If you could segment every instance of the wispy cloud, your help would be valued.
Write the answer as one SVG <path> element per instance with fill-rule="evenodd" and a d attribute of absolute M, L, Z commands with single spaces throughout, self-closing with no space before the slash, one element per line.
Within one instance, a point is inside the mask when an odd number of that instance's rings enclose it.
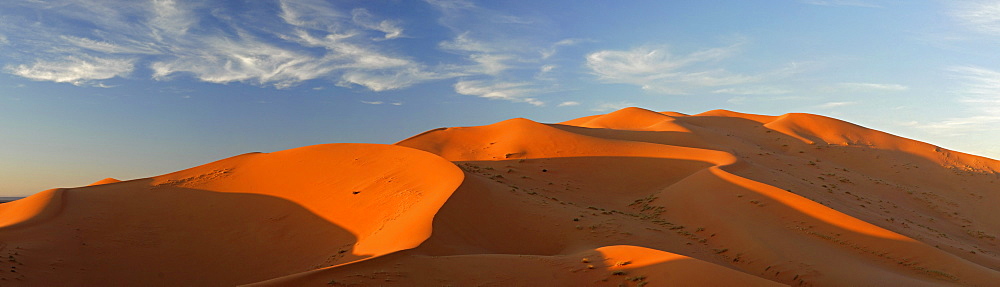
<path fill-rule="evenodd" d="M 394 39 L 403 36 L 403 28 L 400 27 L 396 21 L 386 20 L 379 21 L 373 20 L 374 16 L 364 8 L 357 8 L 352 10 L 352 20 L 357 24 L 368 29 L 384 32 L 385 34 L 382 39 Z"/>
<path fill-rule="evenodd" d="M 772 95 L 787 94 L 792 92 L 791 90 L 777 87 L 767 86 L 752 86 L 748 87 L 742 87 L 728 88 L 720 89 L 712 91 L 712 93 L 720 94 L 743 95 Z"/>
<path fill-rule="evenodd" d="M 374 101 L 367 101 L 361 100 L 363 101 L 359 101 L 364 104 L 375 105 L 380 105 L 387 104 L 387 105 L 400 106 L 404 104 L 401 102 L 394 102 Z"/>
<path fill-rule="evenodd" d="M 751 103 L 755 103 L 777 101 L 798 101 L 809 100 L 812 98 L 801 96 L 775 96 L 765 97 L 759 96 L 753 95 L 755 96 L 740 96 L 731 98 L 726 101 L 732 104 L 741 105 Z"/>
<path fill-rule="evenodd" d="M 343 74 L 337 85 L 343 87 L 350 87 L 352 84 L 362 86 L 377 92 L 405 88 L 420 82 L 450 77 L 450 75 L 426 71 L 415 68 L 407 69 L 394 69 L 386 71 L 350 71 Z"/>
<path fill-rule="evenodd" d="M 498 99 L 516 102 L 523 102 L 538 106 L 543 106 L 544 102 L 538 100 L 530 96 L 537 91 L 529 86 L 531 85 L 527 83 L 495 82 L 490 82 L 471 80 L 470 81 L 462 80 L 454 84 L 454 88 L 457 93 L 465 95 L 471 95 L 491 99 Z"/>
<path fill-rule="evenodd" d="M 685 55 L 673 55 L 665 47 L 640 47 L 629 50 L 604 50 L 592 53 L 586 56 L 587 65 L 598 78 L 606 82 L 637 85 L 646 90 L 666 94 L 687 94 L 700 88 L 731 86 L 759 82 L 769 78 L 785 74 L 789 71 L 777 71 L 752 75 L 734 73 L 716 66 L 718 62 L 738 54 L 741 43 L 728 46 L 701 50 Z M 726 89 L 715 89 L 720 92 Z"/>
<path fill-rule="evenodd" d="M 935 133 L 949 135 L 961 135 L 986 131 L 995 131 L 1000 130 L 1000 71 L 993 70 L 975 66 L 957 66 L 949 69 L 957 79 L 961 81 L 963 86 L 955 92 L 961 95 L 959 101 L 967 105 L 967 116 L 950 118 L 943 121 L 923 124 L 922 128 Z"/>
<path fill-rule="evenodd" d="M 580 105 L 581 103 L 574 101 L 566 101 L 557 105 L 557 107 L 561 107 L 576 106 Z"/>
<path fill-rule="evenodd" d="M 570 38 L 572 39 L 564 39 L 552 44 L 547 48 L 541 49 L 540 52 L 542 58 L 545 59 L 549 58 L 555 55 L 560 47 L 567 46 L 571 46 L 576 45 L 582 42 L 586 41 L 582 39 L 576 39 Z"/>
<path fill-rule="evenodd" d="M 496 76 L 511 68 L 514 59 L 525 59 L 527 50 L 532 49 L 525 39 L 520 38 L 516 31 L 523 30 L 530 21 L 523 20 L 511 15 L 481 7 L 467 1 L 436 1 L 426 1 L 439 10 L 442 15 L 438 22 L 453 31 L 454 35 L 452 39 L 439 42 L 439 47 L 444 50 L 464 57 L 473 65 L 466 65 L 460 68 L 462 72 L 469 74 L 486 74 Z"/>
<path fill-rule="evenodd" d="M 950 3 L 954 8 L 950 13 L 952 17 L 962 24 L 977 32 L 993 35 L 1000 35 L 1000 2 L 995 1 L 975 0 L 963 0 Z"/>
<path fill-rule="evenodd" d="M 279 16 L 287 23 L 296 26 L 319 30 L 327 30 L 325 31 L 335 30 L 337 26 L 340 26 L 340 21 L 347 16 L 323 1 L 313 0 L 279 0 L 280 11 Z"/>
<path fill-rule="evenodd" d="M 198 21 L 197 17 L 191 13 L 191 7 L 185 7 L 186 4 L 179 3 L 173 0 L 155 0 L 150 2 L 152 6 L 151 8 L 152 16 L 148 23 L 151 28 L 153 28 L 154 36 L 168 35 L 177 36 L 186 34 L 191 27 L 197 25 Z"/>
<path fill-rule="evenodd" d="M 441 12 L 438 23 L 451 31 L 438 39 L 437 54 L 429 64 L 403 46 L 412 32 L 405 21 L 362 7 L 364 1 L 349 5 L 322 0 L 292 0 L 252 1 L 245 5 L 175 0 L 121 1 L 53 0 L 0 2 L 0 46 L 13 53 L 0 55 L 4 72 L 35 80 L 108 87 L 98 81 L 116 77 L 145 78 L 161 81 L 195 80 L 212 83 L 241 83 L 263 87 L 290 88 L 311 80 L 323 80 L 340 87 L 378 92 L 401 89 L 431 81 L 452 80 L 457 93 L 543 106 L 538 94 L 553 91 L 555 77 L 568 73 L 552 73 L 558 63 L 564 66 L 568 57 L 558 53 L 564 48 L 586 42 L 582 39 L 544 40 L 531 35 L 546 24 L 538 19 L 505 13 L 458 0 L 427 0 L 427 4 Z"/>
<path fill-rule="evenodd" d="M 840 86 L 852 90 L 859 90 L 880 91 L 897 92 L 901 91 L 905 91 L 909 89 L 909 87 L 903 85 L 895 84 L 868 83 L 867 83 L 841 83 Z"/>
<path fill-rule="evenodd" d="M 316 78 L 331 71 L 332 67 L 320 64 L 314 58 L 246 36 L 239 39 L 205 39 L 199 46 L 205 48 L 201 50 L 190 49 L 196 46 L 185 46 L 186 50 L 183 54 L 168 55 L 165 60 L 153 62 L 149 67 L 154 71 L 153 78 L 167 81 L 174 73 L 189 73 L 203 81 L 215 83 L 244 82 L 251 82 L 263 85 L 271 84 L 279 88 L 287 87 L 302 81 Z"/>
<path fill-rule="evenodd" d="M 813 5 L 830 6 L 846 6 L 861 7 L 876 8 L 880 8 L 883 6 L 871 2 L 875 1 L 849 0 L 800 0 L 801 3 L 809 4 Z"/>
<path fill-rule="evenodd" d="M 556 79 L 550 74 L 559 66 L 552 64 L 548 64 L 543 66 L 539 67 L 537 72 L 534 77 L 537 80 L 548 81 L 552 81 Z"/>
<path fill-rule="evenodd" d="M 107 79 L 119 76 L 125 76 L 132 72 L 134 60 L 128 59 L 113 59 L 84 56 L 80 57 L 70 56 L 58 61 L 49 61 L 39 60 L 30 65 L 9 65 L 5 69 L 12 74 L 38 81 L 50 81 L 64 83 L 70 83 L 79 86 L 88 85 L 100 87 L 109 87 L 93 81 Z"/>
<path fill-rule="evenodd" d="M 509 64 L 505 63 L 514 59 L 513 55 L 495 54 L 473 54 L 468 57 L 478 65 L 475 68 L 467 69 L 467 73 L 493 75 L 497 75 L 509 68 Z"/>
<path fill-rule="evenodd" d="M 836 102 L 828 102 L 817 106 L 818 108 L 827 109 L 842 107 L 854 105 L 858 104 L 857 102 L 845 101 L 840 101 Z"/>
<path fill-rule="evenodd" d="M 90 80 L 122 76 L 134 71 L 136 66 L 147 66 L 152 72 L 151 77 L 158 80 L 170 80 L 180 75 L 188 75 L 202 81 L 216 83 L 242 82 L 285 89 L 311 79 L 329 79 L 342 86 L 358 85 L 374 91 L 400 89 L 420 82 L 458 76 L 439 67 L 429 67 L 413 61 L 407 57 L 386 52 L 376 42 L 403 38 L 403 28 L 398 21 L 382 19 L 365 9 L 357 8 L 345 13 L 325 1 L 307 0 L 281 0 L 276 3 L 272 14 L 245 15 L 237 8 L 168 0 L 156 0 L 147 2 L 86 2 L 66 1 L 55 4 L 44 2 L 21 3 L 26 7 L 40 11 L 54 18 L 64 17 L 92 25 L 94 29 L 84 30 L 69 26 L 34 24 L 30 21 L 10 21 L 17 24 L 0 29 L 5 34 L 17 32 L 19 51 L 30 51 L 17 59 L 36 58 L 35 64 L 23 63 L 8 65 L 5 70 L 13 74 L 34 79 L 80 84 Z M 60 62 L 49 60 L 58 58 L 66 59 Z"/>
<path fill-rule="evenodd" d="M 590 110 L 600 112 L 604 112 L 618 110 L 628 107 L 636 106 L 637 104 L 626 101 L 621 101 L 617 102 L 606 102 L 600 103 L 595 106 Z"/>
<path fill-rule="evenodd" d="M 440 47 L 447 50 L 451 50 L 467 52 L 471 52 L 488 53 L 497 51 L 495 47 L 479 40 L 474 39 L 470 36 L 471 32 L 466 31 L 456 36 L 451 40 L 443 41 L 439 44 Z"/>
<path fill-rule="evenodd" d="M 976 66 L 958 66 L 950 68 L 950 71 L 954 73 L 956 77 L 964 82 L 964 87 L 958 91 L 966 96 L 965 101 L 970 102 L 987 102 L 1000 104 L 1000 72 L 993 70 Z M 993 110 L 999 114 L 1000 110 Z"/>
<path fill-rule="evenodd" d="M 543 81 L 552 80 L 544 75 L 552 71 L 556 66 L 552 64 L 553 58 L 560 47 L 576 45 L 584 40 L 564 39 L 554 42 L 544 42 L 529 37 L 531 32 L 544 27 L 535 19 L 513 15 L 479 6 L 468 1 L 456 0 L 426 0 L 442 14 L 438 22 L 453 31 L 453 38 L 439 42 L 438 47 L 444 51 L 463 57 L 467 62 L 463 64 L 449 66 L 448 71 L 461 77 L 454 85 L 456 92 L 460 94 L 527 103 L 537 106 L 545 105 L 542 101 L 537 99 L 537 95 L 546 92 Z M 534 73 L 534 78 L 517 78 L 516 73 Z"/>
<path fill-rule="evenodd" d="M 62 35 L 58 37 L 66 44 L 85 50 L 107 54 L 142 54 L 153 55 L 166 53 L 166 51 L 158 50 L 158 46 L 140 43 L 131 41 L 125 44 L 118 44 L 108 41 L 96 40 L 94 39 L 69 35 Z"/>

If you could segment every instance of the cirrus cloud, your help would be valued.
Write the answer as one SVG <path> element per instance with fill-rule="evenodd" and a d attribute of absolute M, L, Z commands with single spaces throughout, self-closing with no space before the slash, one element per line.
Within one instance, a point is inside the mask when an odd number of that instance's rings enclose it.
<path fill-rule="evenodd" d="M 569 60 L 580 61 L 579 55 L 566 55 L 565 48 L 591 41 L 572 38 L 538 38 L 535 32 L 548 22 L 539 19 L 514 15 L 460 0 L 433 0 L 421 3 L 439 11 L 437 24 L 449 30 L 440 35 L 421 34 L 420 42 L 437 43 L 433 50 L 409 49 L 416 40 L 407 35 L 412 18 L 392 18 L 362 2 L 349 4 L 322 0 L 280 0 L 207 3 L 192 0 L 106 1 L 91 0 L 3 1 L 0 8 L 0 45 L 12 53 L 0 55 L 4 72 L 33 80 L 107 87 L 97 81 L 120 77 L 168 82 L 192 80 L 220 84 L 236 83 L 280 89 L 292 88 L 311 80 L 328 81 L 338 87 L 379 92 L 397 90 L 432 81 L 453 80 L 453 87 L 461 94 L 540 105 L 539 95 L 560 90 L 555 78 L 576 74 L 561 68 Z"/>
<path fill-rule="evenodd" d="M 693 52 L 686 55 L 673 55 L 666 47 L 639 47 L 628 50 L 603 50 L 591 53 L 586 56 L 586 64 L 597 77 L 604 82 L 636 85 L 645 90 L 658 93 L 678 95 L 704 91 L 703 88 L 713 88 L 718 92 L 737 91 L 737 89 L 727 89 L 718 87 L 730 87 L 765 81 L 785 76 L 794 71 L 794 67 L 787 69 L 749 75 L 734 73 L 717 66 L 717 63 L 738 54 L 741 43 L 728 46 L 705 49 Z"/>
<path fill-rule="evenodd" d="M 1000 130 L 1000 91 L 1000 71 L 974 66 L 956 66 L 948 69 L 956 79 L 962 83 L 962 87 L 954 91 L 961 95 L 958 101 L 967 105 L 966 116 L 948 118 L 942 121 L 930 123 L 923 123 L 920 127 L 933 133 L 952 136 L 957 136 L 983 132 Z"/>
<path fill-rule="evenodd" d="M 976 32 L 993 35 L 1000 35 L 1000 2 L 993 1 L 973 0 L 965 0 L 961 1 L 956 1 L 950 4 L 954 5 L 950 15 L 961 24 Z"/>
<path fill-rule="evenodd" d="M 15 75 L 39 81 L 51 81 L 61 83 L 69 83 L 79 86 L 92 84 L 99 87 L 107 87 L 102 84 L 94 83 L 94 80 L 101 80 L 128 75 L 134 68 L 134 59 L 123 59 L 103 58 L 87 56 L 68 56 L 61 60 L 53 61 L 39 60 L 30 65 L 7 65 L 6 70 Z"/>
<path fill-rule="evenodd" d="M 465 95 L 471 95 L 491 99 L 499 99 L 514 102 L 523 102 L 542 107 L 545 103 L 530 96 L 531 94 L 537 92 L 527 83 L 505 82 L 491 82 L 472 80 L 461 80 L 454 85 L 454 88 L 457 93 Z"/>
<path fill-rule="evenodd" d="M 355 84 L 376 91 L 397 89 L 428 80 L 444 78 L 438 68 L 425 66 L 401 56 L 386 52 L 376 42 L 403 37 L 403 28 L 396 21 L 384 20 L 360 7 L 344 13 L 326 1 L 300 0 L 281 0 L 273 2 L 256 2 L 255 5 L 273 5 L 270 14 L 243 15 L 241 7 L 230 5 L 207 6 L 195 1 L 163 0 L 144 2 L 129 2 L 65 0 L 48 3 L 38 2 L 0 5 L 36 11 L 56 20 L 71 19 L 93 28 L 84 30 L 55 21 L 50 24 L 15 21 L 0 30 L 3 35 L 15 34 L 17 48 L 25 54 L 13 59 L 35 59 L 34 63 L 19 63 L 6 66 L 6 72 L 35 80 L 73 83 L 81 85 L 91 81 L 127 75 L 141 67 L 151 71 L 150 77 L 157 80 L 172 80 L 179 76 L 190 76 L 201 81 L 213 83 L 239 82 L 279 88 L 287 88 L 311 79 L 328 79 L 340 84 Z M 11 17 L 24 17 L 19 15 L 0 15 Z"/>

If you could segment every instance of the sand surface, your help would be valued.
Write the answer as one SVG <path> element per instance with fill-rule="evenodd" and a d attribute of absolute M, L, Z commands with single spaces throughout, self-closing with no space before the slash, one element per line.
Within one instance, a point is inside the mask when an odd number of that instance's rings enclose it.
<path fill-rule="evenodd" d="M 435 129 L 390 145 L 362 144 L 325 144 L 269 153 L 246 154 L 165 175 L 125 181 L 108 178 L 84 187 L 51 189 L 0 206 L 0 286 L 731 286 L 995 286 L 1000 280 L 1000 215 L 1000 161 L 957 152 L 818 115 L 800 114 L 765 116 L 719 110 L 693 115 L 628 108 L 550 125 L 517 118 L 485 126 Z"/>

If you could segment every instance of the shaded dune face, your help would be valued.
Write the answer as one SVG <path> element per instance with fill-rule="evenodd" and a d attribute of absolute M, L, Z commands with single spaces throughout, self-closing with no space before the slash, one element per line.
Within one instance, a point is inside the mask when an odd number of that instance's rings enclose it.
<path fill-rule="evenodd" d="M 87 187 L 50 190 L 0 206 L 0 256 L 11 256 L 0 267 L 17 270 L 0 276 L 0 286 L 73 285 L 209 286 L 243 284 L 263 286 L 467 286 L 664 286 L 668 285 L 757 286 L 883 286 L 991 285 L 1000 282 L 1000 218 L 993 213 L 1000 193 L 997 161 L 952 151 L 826 117 L 804 114 L 765 116 L 718 110 L 692 115 L 630 108 L 549 125 L 517 118 L 485 126 L 434 129 L 391 145 L 339 144 L 312 146 L 266 154 L 247 154 L 166 175 L 123 182 L 108 178 Z"/>

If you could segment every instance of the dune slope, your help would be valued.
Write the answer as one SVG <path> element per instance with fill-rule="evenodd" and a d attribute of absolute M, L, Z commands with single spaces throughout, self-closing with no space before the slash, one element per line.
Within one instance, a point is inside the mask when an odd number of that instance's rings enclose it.
<path fill-rule="evenodd" d="M 0 205 L 0 251 L 6 258 L 0 285 L 19 283 L 25 286 L 213 286 L 242 284 L 383 255 L 416 246 L 429 236 L 432 217 L 462 181 L 462 172 L 452 164 L 434 155 L 403 147 L 363 144 L 332 144 L 306 147 L 267 154 L 248 154 L 157 177 L 77 188 L 46 191 L 9 204 Z"/>
<path fill-rule="evenodd" d="M 533 286 L 656 286 L 679 285 L 748 286 L 929 286 L 952 285 L 987 286 L 1000 282 L 1000 218 L 992 213 L 1000 199 L 999 161 L 949 150 L 826 117 L 807 114 L 765 116 L 718 110 L 693 115 L 630 108 L 549 125 L 517 118 L 485 126 L 434 129 L 391 145 L 339 144 L 313 146 L 265 154 L 248 154 L 161 176 L 121 182 L 109 178 L 86 187 L 50 190 L 0 206 L 0 253 L 10 259 L 0 265 L 0 285 L 120 285 L 207 286 L 245 284 L 259 286 Z"/>

